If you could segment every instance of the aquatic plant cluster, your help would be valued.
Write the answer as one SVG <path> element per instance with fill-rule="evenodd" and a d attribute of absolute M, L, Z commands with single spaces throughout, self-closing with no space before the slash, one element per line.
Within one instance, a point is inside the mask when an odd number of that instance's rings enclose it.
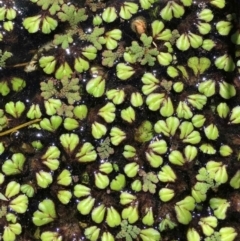
<path fill-rule="evenodd" d="M 108 1 L 82 0 L 78 1 L 56 0 L 0 1 L 0 74 L 0 234 L 3 241 L 27 240 L 57 241 L 68 240 L 112 241 L 116 240 L 169 241 L 181 240 L 196 241 L 239 241 L 240 197 L 240 135 L 240 25 L 237 1 L 213 0 L 162 0 L 116 0 Z"/>

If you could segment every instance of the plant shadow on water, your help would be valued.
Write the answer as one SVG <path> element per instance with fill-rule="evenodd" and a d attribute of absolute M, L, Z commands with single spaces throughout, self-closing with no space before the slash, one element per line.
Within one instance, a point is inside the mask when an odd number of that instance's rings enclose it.
<path fill-rule="evenodd" d="M 6 0 L 0 2 L 0 202 L 0 239 L 5 241 L 24 240 L 60 241 L 69 240 L 112 241 L 116 240 L 169 241 L 238 241 L 240 236 L 239 220 L 240 216 L 240 154 L 239 150 L 240 138 L 240 15 L 239 1 L 213 0 L 174 0 L 170 1 L 148 0 L 71 0 Z"/>

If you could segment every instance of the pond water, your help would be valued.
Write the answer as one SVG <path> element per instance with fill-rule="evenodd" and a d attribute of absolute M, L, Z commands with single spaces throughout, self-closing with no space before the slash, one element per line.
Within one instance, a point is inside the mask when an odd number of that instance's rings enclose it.
<path fill-rule="evenodd" d="M 5 241 L 24 240 L 91 240 L 112 241 L 116 240 L 171 241 L 213 241 L 238 241 L 240 236 L 239 220 L 240 216 L 240 155 L 239 151 L 240 135 L 240 47 L 240 10 L 238 1 L 216 0 L 114 0 L 110 1 L 98 0 L 71 1 L 61 0 L 6 0 L 0 2 L 0 236 Z"/>

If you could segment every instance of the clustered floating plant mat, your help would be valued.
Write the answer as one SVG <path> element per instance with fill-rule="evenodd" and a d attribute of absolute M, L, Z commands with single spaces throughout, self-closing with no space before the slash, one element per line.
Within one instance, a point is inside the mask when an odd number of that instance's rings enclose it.
<path fill-rule="evenodd" d="M 0 233 L 2 241 L 66 241 L 96 240 L 107 241 L 122 240 L 161 241 L 238 241 L 240 236 L 240 191 L 240 40 L 239 1 L 215 0 L 108 0 L 24 0 L 6 0 L 0 2 L 0 213 Z"/>

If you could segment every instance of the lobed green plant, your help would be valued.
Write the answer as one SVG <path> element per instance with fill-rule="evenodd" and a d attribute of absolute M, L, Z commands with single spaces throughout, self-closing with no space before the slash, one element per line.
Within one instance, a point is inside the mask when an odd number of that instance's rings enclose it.
<path fill-rule="evenodd" d="M 20 78 L 16 77 L 12 77 L 9 82 L 9 80 L 3 80 L 0 82 L 1 92 L 0 90 L 1 95 L 5 96 L 9 94 L 11 90 L 12 90 L 16 92 L 20 92 L 25 86 L 26 88 L 26 81 Z"/>
<path fill-rule="evenodd" d="M 138 42 L 134 41 L 131 46 L 126 48 L 126 51 L 123 56 L 125 61 L 131 63 L 135 63 L 139 62 L 142 65 L 148 64 L 149 66 L 153 66 L 156 60 L 156 57 L 159 53 L 157 49 L 158 48 L 152 48 L 153 43 L 153 39 L 150 35 L 149 38 L 146 34 L 142 34 L 140 38 L 141 42 L 143 43 L 143 47 L 138 44 Z"/>
<path fill-rule="evenodd" d="M 0 82 L 0 160 L 0 221 L 3 226 L 0 232 L 4 241 L 28 239 L 45 240 L 89 240 L 93 241 L 136 240 L 148 241 L 169 240 L 183 240 L 194 241 L 206 240 L 235 241 L 239 235 L 239 229 L 233 216 L 238 210 L 238 191 L 240 187 L 238 136 L 239 122 L 239 34 L 234 1 L 215 0 L 195 2 L 191 0 L 165 1 L 146 0 L 132 1 L 98 1 L 92 0 L 68 2 L 64 0 L 33 0 L 15 5 L 12 0 L 0 5 L 0 19 L 2 26 L 0 37 L 3 45 L 0 60 L 3 75 Z M 15 41 L 21 43 L 27 55 L 22 59 L 16 51 Z M 30 60 L 33 45 L 37 49 L 25 69 L 26 73 L 21 69 L 26 63 L 14 63 L 23 59 Z M 22 41 L 19 36 L 25 36 Z"/>
<path fill-rule="evenodd" d="M 113 66 L 117 61 L 119 59 L 123 56 L 124 48 L 120 45 L 115 52 L 114 52 L 110 50 L 104 50 L 102 54 L 103 59 L 102 60 L 102 65 L 105 66 L 109 67 L 113 67 Z"/>
<path fill-rule="evenodd" d="M 61 78 L 61 82 L 55 79 L 49 79 L 46 84 L 46 82 L 42 82 L 41 85 L 41 89 L 42 93 L 41 94 L 43 98 L 47 100 L 48 99 L 52 97 L 58 98 L 61 99 L 67 99 L 67 100 L 69 104 L 73 104 L 75 101 L 79 101 L 81 97 L 80 96 L 80 88 L 81 88 L 78 83 L 80 81 L 76 78 L 69 79 L 66 77 Z"/>
<path fill-rule="evenodd" d="M 1 49 L 0 52 L 0 67 L 2 68 L 6 67 L 6 63 L 7 59 L 11 58 L 12 57 L 12 53 L 11 52 L 5 51 L 3 52 Z"/>
<path fill-rule="evenodd" d="M 114 153 L 114 149 L 110 146 L 111 144 L 110 139 L 108 136 L 100 145 L 97 149 L 98 155 L 99 155 L 101 159 L 105 159 L 109 157 L 110 155 Z"/>
<path fill-rule="evenodd" d="M 159 179 L 158 181 L 157 175 L 151 172 L 147 173 L 143 172 L 145 171 L 140 171 L 142 172 L 138 175 L 142 176 L 143 180 L 142 190 L 145 192 L 155 193 L 156 191 L 156 183 L 158 183 Z"/>
<path fill-rule="evenodd" d="M 126 241 L 131 241 L 135 239 L 139 235 L 140 231 L 140 230 L 137 226 L 129 224 L 127 220 L 123 220 L 121 223 L 121 231 L 117 234 L 116 238 L 125 238 Z"/>

